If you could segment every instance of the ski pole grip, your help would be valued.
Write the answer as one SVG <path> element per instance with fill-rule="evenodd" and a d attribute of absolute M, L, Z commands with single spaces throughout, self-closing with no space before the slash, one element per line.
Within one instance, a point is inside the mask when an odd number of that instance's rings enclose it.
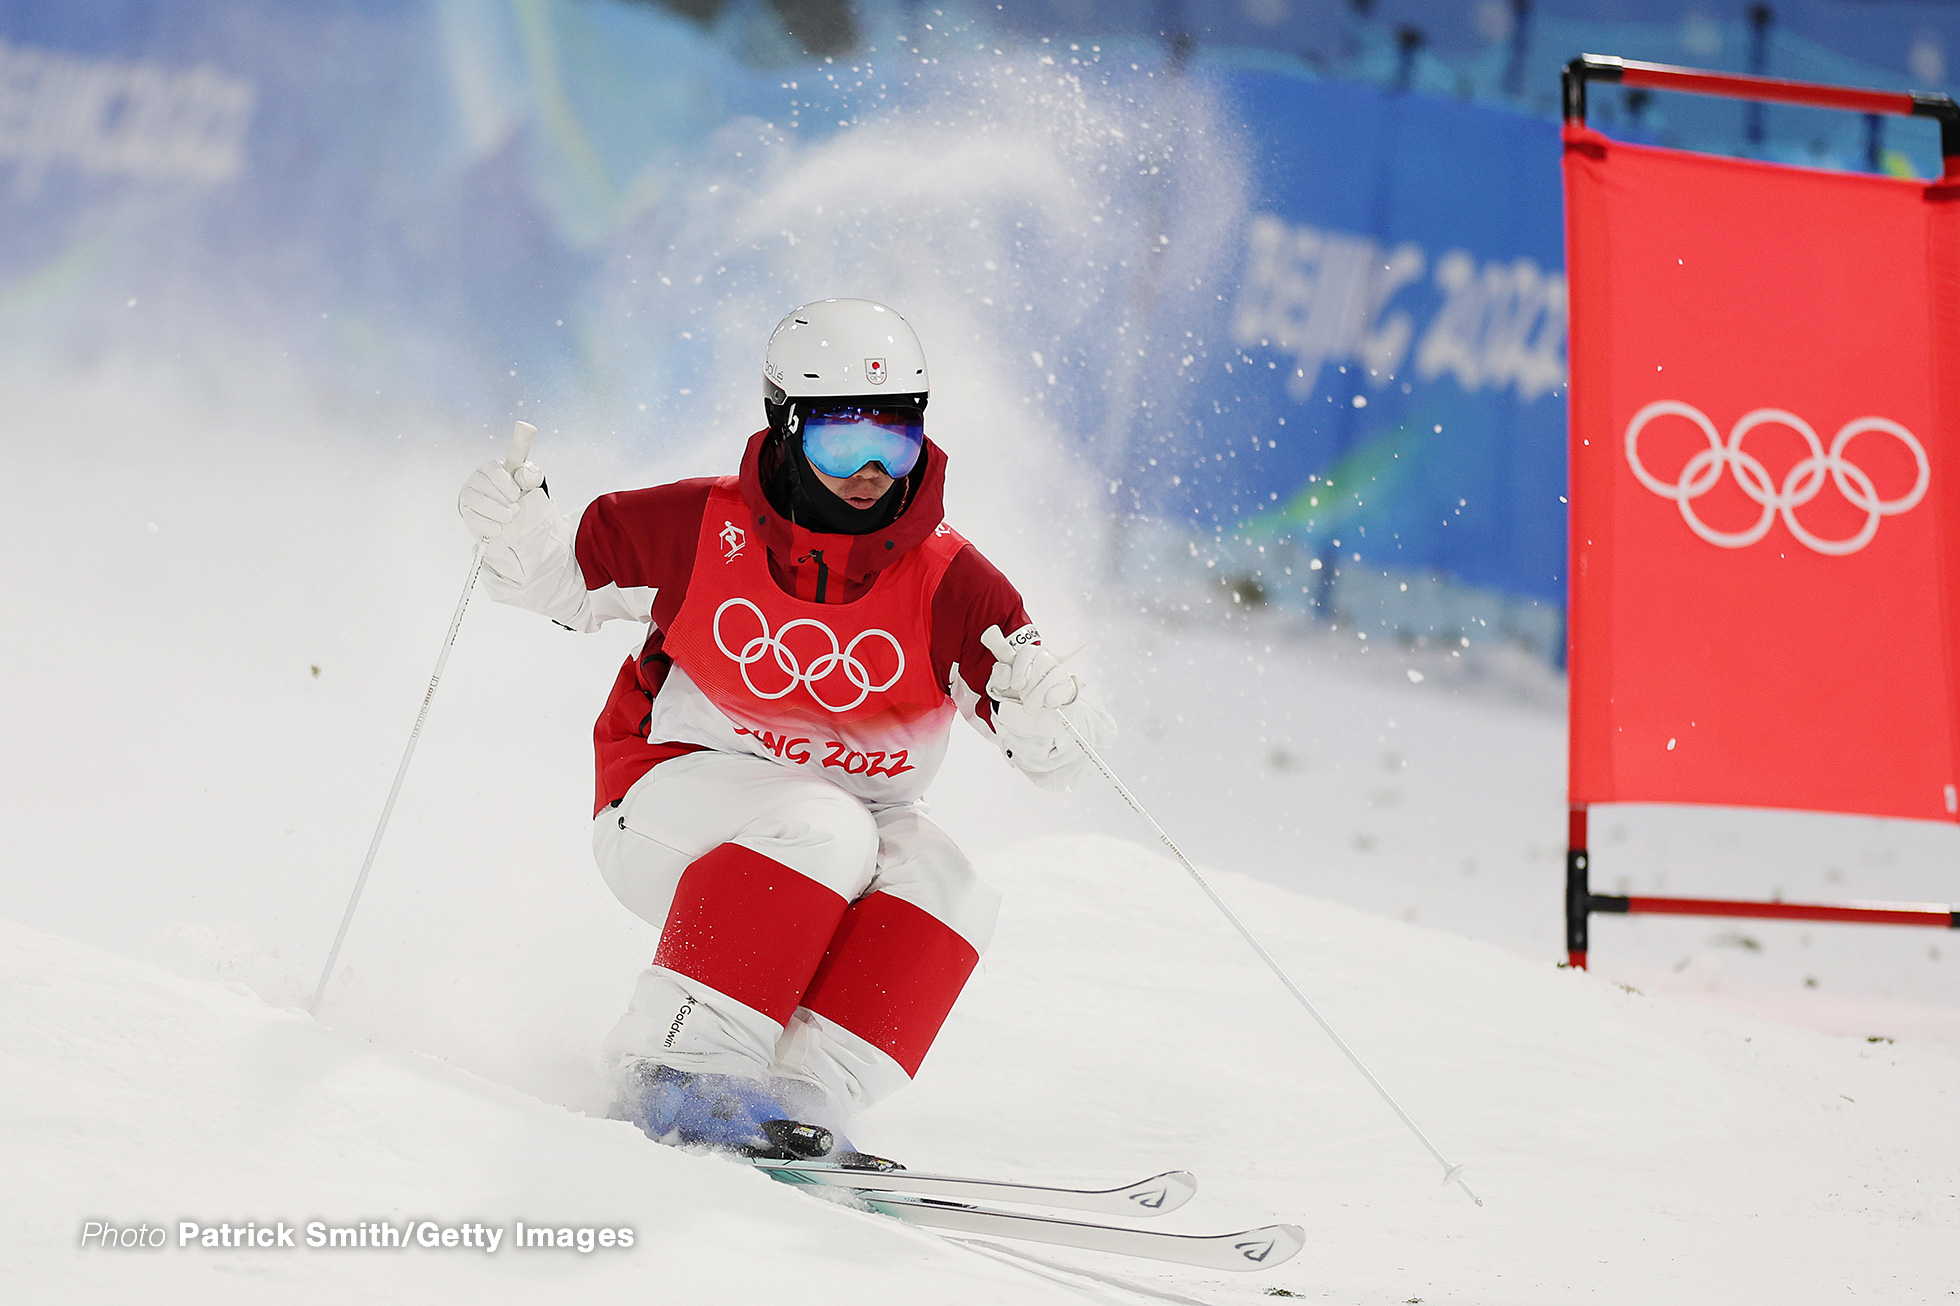
<path fill-rule="evenodd" d="M 534 425 L 520 420 L 516 422 L 505 464 L 506 470 L 514 477 L 518 469 L 527 461 L 532 441 L 537 429 Z"/>

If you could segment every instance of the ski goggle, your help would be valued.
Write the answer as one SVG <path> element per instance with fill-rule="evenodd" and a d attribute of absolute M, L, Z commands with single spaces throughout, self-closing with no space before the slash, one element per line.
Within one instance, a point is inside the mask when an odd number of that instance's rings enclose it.
<path fill-rule="evenodd" d="M 815 409 L 805 418 L 802 436 L 804 453 L 812 465 L 827 475 L 841 479 L 851 477 L 868 463 L 878 462 L 892 478 L 903 478 L 916 467 L 924 444 L 923 411 L 913 408 L 884 408 L 862 405 L 833 405 Z"/>

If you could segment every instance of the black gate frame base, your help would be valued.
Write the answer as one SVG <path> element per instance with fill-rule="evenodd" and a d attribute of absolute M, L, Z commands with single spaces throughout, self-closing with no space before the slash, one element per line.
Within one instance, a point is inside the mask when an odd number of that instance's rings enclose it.
<path fill-rule="evenodd" d="M 1587 969 L 1590 915 L 1594 913 L 1740 917 L 1916 926 L 1960 930 L 1960 909 L 1940 904 L 1885 903 L 1812 904 L 1592 894 L 1589 883 L 1590 857 L 1587 845 L 1588 807 L 1574 804 L 1569 810 L 1566 898 L 1566 938 L 1569 967 Z"/>

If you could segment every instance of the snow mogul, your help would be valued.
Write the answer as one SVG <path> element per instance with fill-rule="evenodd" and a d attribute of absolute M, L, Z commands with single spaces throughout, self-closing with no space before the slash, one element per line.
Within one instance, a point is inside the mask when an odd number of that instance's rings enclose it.
<path fill-rule="evenodd" d="M 659 930 L 658 945 L 606 1047 L 621 1084 L 618 1112 L 656 1140 L 774 1158 L 866 1161 L 841 1136 L 848 1119 L 913 1078 L 993 933 L 999 898 L 926 813 L 921 798 L 940 766 L 957 710 L 1038 786 L 1068 789 L 1087 760 L 1055 709 L 1065 707 L 1093 747 L 1112 727 L 1080 682 L 1043 648 L 1015 587 L 942 517 L 946 454 L 923 434 L 929 382 L 921 343 L 897 311 L 863 299 L 829 299 L 798 308 L 770 335 L 763 371 L 767 427 L 750 438 L 737 475 L 611 493 L 591 502 L 575 531 L 553 507 L 537 466 L 487 462 L 470 475 L 458 502 L 465 523 L 486 545 L 484 568 L 491 595 L 586 633 L 615 618 L 649 624 L 645 645 L 623 665 L 594 730 L 597 782 L 593 851 L 604 880 L 622 904 Z"/>

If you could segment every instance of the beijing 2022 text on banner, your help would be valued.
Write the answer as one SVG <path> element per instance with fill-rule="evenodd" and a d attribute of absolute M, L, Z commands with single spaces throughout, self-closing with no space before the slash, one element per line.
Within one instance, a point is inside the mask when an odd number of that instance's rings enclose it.
<path fill-rule="evenodd" d="M 1564 605 L 1566 320 L 1556 130 L 1551 124 L 1470 104 L 1262 70 L 1211 67 L 1204 71 L 1250 139 L 1254 187 L 1236 282 L 1221 289 L 1216 318 L 1191 335 L 1209 344 L 1211 364 L 1190 369 L 1189 389 L 1158 406 L 1186 420 L 1138 433 L 1133 461 L 1149 507 L 1226 539 L 1287 542 L 1300 553 L 1414 572 L 1437 571 L 1465 584 L 1537 598 L 1553 609 Z"/>
<path fill-rule="evenodd" d="M 1697 803 L 1820 810 L 1939 820 L 1960 820 L 1960 661 L 1960 186 L 1784 167 L 1624 144 L 1577 125 L 1566 128 L 1565 154 L 1572 320 L 1571 801 Z"/>

